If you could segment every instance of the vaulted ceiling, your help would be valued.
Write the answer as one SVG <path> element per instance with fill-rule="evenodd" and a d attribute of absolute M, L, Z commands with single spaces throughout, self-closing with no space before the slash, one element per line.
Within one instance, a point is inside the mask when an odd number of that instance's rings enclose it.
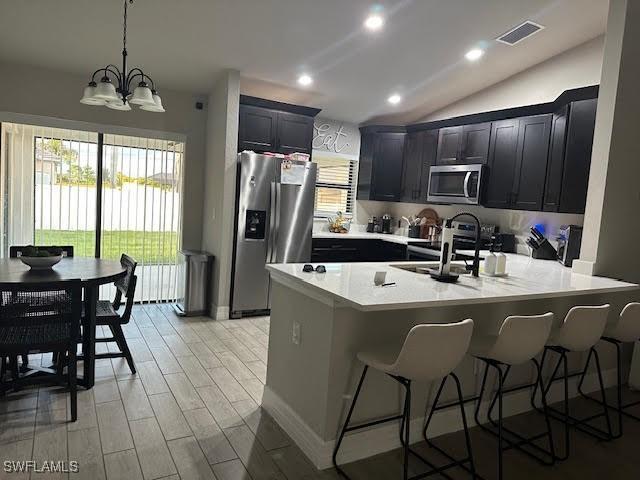
<path fill-rule="evenodd" d="M 607 0 L 386 0 L 377 2 L 386 19 L 383 29 L 372 34 L 361 26 L 374 3 L 364 0 L 137 0 L 129 10 L 129 61 L 148 70 L 160 88 L 206 94 L 222 69 L 232 68 L 241 71 L 244 92 L 268 95 L 284 101 L 299 101 L 322 108 L 325 116 L 358 123 L 378 116 L 406 111 L 409 122 L 605 32 Z M 122 0 L 19 0 L 0 4 L 0 60 L 39 66 L 86 75 L 105 63 L 120 63 L 122 28 Z M 546 29 L 513 47 L 498 44 L 493 39 L 526 19 L 545 25 Z M 481 43 L 488 50 L 481 60 L 472 64 L 464 60 L 464 52 Z M 301 90 L 295 81 L 303 70 L 313 76 L 314 84 Z M 401 104 L 393 107 L 385 101 L 391 92 L 399 92 L 404 96 Z"/>

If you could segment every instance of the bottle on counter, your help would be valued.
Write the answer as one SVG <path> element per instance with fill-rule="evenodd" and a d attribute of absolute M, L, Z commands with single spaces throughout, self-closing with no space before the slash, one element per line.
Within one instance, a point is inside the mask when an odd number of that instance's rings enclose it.
<path fill-rule="evenodd" d="M 488 275 L 495 275 L 497 266 L 497 257 L 494 252 L 494 246 L 493 242 L 490 246 L 490 253 L 485 257 L 484 264 L 484 272 Z"/>
<path fill-rule="evenodd" d="M 496 269 L 495 273 L 498 275 L 504 275 L 506 272 L 506 256 L 502 251 L 502 243 L 498 244 L 498 252 L 496 255 Z"/>
<path fill-rule="evenodd" d="M 374 217 L 369 217 L 367 225 L 366 232 L 371 233 L 375 232 L 374 231 L 375 226 L 376 222 L 376 218 Z"/>

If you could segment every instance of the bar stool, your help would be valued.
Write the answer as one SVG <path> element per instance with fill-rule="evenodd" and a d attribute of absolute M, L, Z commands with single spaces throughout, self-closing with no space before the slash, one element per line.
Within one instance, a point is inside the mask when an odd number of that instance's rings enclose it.
<path fill-rule="evenodd" d="M 613 437 L 606 399 L 599 356 L 594 347 L 601 337 L 605 328 L 610 305 L 606 304 L 599 306 L 576 306 L 571 308 L 567 314 L 561 326 L 552 331 L 544 351 L 541 362 L 543 368 L 548 352 L 554 352 L 558 354 L 558 361 L 547 385 L 543 390 L 543 399 L 545 399 L 553 383 L 562 379 L 564 384 L 563 412 L 551 407 L 547 407 L 551 417 L 563 423 L 565 436 L 565 451 L 563 456 L 556 456 L 556 460 L 566 460 L 570 452 L 570 434 L 569 427 L 572 426 L 579 430 L 600 440 L 611 440 Z M 602 399 L 603 413 L 579 419 L 570 415 L 569 410 L 569 403 L 568 380 L 571 376 L 585 375 L 592 357 L 595 361 Z M 567 352 L 584 352 L 590 351 L 582 373 L 570 375 L 568 372 Z M 604 414 L 606 420 L 607 428 L 606 432 L 588 423 Z M 555 378 L 562 365 L 563 371 L 562 377 Z"/>
<path fill-rule="evenodd" d="M 640 422 L 640 417 L 630 413 L 626 410 L 635 406 L 640 405 L 640 400 L 622 405 L 622 398 L 621 357 L 621 345 L 625 343 L 633 343 L 640 340 L 640 303 L 629 303 L 623 308 L 617 322 L 613 325 L 607 326 L 601 339 L 615 346 L 616 352 L 617 392 L 617 405 L 613 408 L 618 414 L 618 433 L 613 435 L 613 438 L 620 438 L 623 433 L 623 426 L 622 419 L 623 415 L 636 420 Z M 603 405 L 602 401 L 584 393 L 582 387 L 586 371 L 585 369 L 578 385 L 578 390 L 582 396 L 599 404 Z"/>
<path fill-rule="evenodd" d="M 545 465 L 553 465 L 555 458 L 555 453 L 549 417 L 546 413 L 546 401 L 543 396 L 542 402 L 545 407 L 543 411 L 547 428 L 545 432 L 525 438 L 518 433 L 503 426 L 503 395 L 507 393 L 539 386 L 542 388 L 541 368 L 534 356 L 542 351 L 551 331 L 554 314 L 550 312 L 542 315 L 526 316 L 510 316 L 505 319 L 497 335 L 474 336 L 468 352 L 486 364 L 480 392 L 476 399 L 475 420 L 480 428 L 498 438 L 498 478 L 503 479 L 503 452 L 514 447 Z M 531 361 L 535 365 L 536 378 L 533 383 L 505 389 L 504 384 L 512 366 Z M 498 387 L 487 413 L 488 420 L 492 424 L 493 429 L 482 423 L 479 414 L 490 366 L 496 371 L 498 379 Z M 550 449 L 548 451 L 533 442 L 547 436 Z M 497 400 L 498 406 L 498 420 L 493 420 L 492 413 Z M 523 448 L 525 445 L 540 453 L 539 455 Z M 516 439 L 504 438 L 505 433 Z M 502 446 L 506 442 L 509 446 Z"/>
<path fill-rule="evenodd" d="M 358 353 L 357 357 L 365 365 L 352 402 L 333 453 L 333 463 L 339 474 L 348 479 L 350 477 L 337 465 L 337 455 L 345 434 L 349 432 L 400 419 L 400 437 L 404 450 L 404 480 L 408 479 L 408 466 L 409 452 L 419 458 L 434 470 L 411 478 L 420 478 L 436 473 L 440 473 L 450 468 L 469 462 L 469 469 L 475 477 L 473 460 L 460 383 L 453 370 L 460 363 L 467 351 L 473 330 L 473 320 L 467 319 L 460 322 L 448 324 L 426 324 L 414 326 L 408 334 L 400 351 L 392 350 L 385 346 L 375 350 Z M 467 447 L 468 457 L 440 467 L 435 466 L 419 454 L 410 448 L 410 431 L 411 385 L 413 381 L 430 382 L 445 377 L 452 377 L 456 383 Z M 355 426 L 349 426 L 350 421 L 369 367 L 382 372 L 402 385 L 405 389 L 405 397 L 403 410 L 401 414 L 360 424 Z"/>

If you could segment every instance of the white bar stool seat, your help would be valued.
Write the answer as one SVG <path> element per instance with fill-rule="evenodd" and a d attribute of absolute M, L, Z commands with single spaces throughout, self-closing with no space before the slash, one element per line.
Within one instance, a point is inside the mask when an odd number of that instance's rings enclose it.
<path fill-rule="evenodd" d="M 391 421 L 400 420 L 400 441 L 404 448 L 404 480 L 408 478 L 408 466 L 409 452 L 419 458 L 432 468 L 432 473 L 440 473 L 452 467 L 459 466 L 470 472 L 475 479 L 475 473 L 468 429 L 464 408 L 460 383 L 453 371 L 463 359 L 467 351 L 473 333 L 473 320 L 467 319 L 460 322 L 445 324 L 425 324 L 413 326 L 399 350 L 385 345 L 367 351 L 359 352 L 356 357 L 365 365 L 352 402 L 334 449 L 333 462 L 337 471 L 345 478 L 350 478 L 337 463 L 337 454 L 346 433 L 351 431 L 365 428 Z M 467 447 L 468 457 L 440 467 L 436 467 L 422 456 L 410 448 L 411 386 L 413 381 L 430 382 L 443 378 L 441 389 L 447 378 L 452 377 L 456 383 Z M 353 426 L 349 424 L 369 367 L 382 372 L 401 384 L 406 390 L 402 414 L 376 420 Z M 418 478 L 422 478 L 426 475 L 422 473 Z"/>
<path fill-rule="evenodd" d="M 636 401 L 625 404 L 622 403 L 622 386 L 623 386 L 621 366 L 621 346 L 625 343 L 632 343 L 640 340 L 640 303 L 634 302 L 626 305 L 622 310 L 616 322 L 612 324 L 607 325 L 602 336 L 602 340 L 613 345 L 616 351 L 617 397 L 617 404 L 613 409 L 617 412 L 618 422 L 618 432 L 614 434 L 614 438 L 620 438 L 623 433 L 623 424 L 622 417 L 626 416 L 640 422 L 640 417 L 629 412 L 628 409 L 635 406 L 640 405 L 640 401 Z M 604 406 L 601 400 L 595 398 L 584 393 L 582 386 L 584 379 L 584 374 L 579 383 L 579 391 L 582 396 L 599 404 Z"/>
<path fill-rule="evenodd" d="M 604 333 L 610 308 L 609 303 L 598 306 L 575 306 L 570 309 L 559 327 L 553 329 L 543 355 L 541 364 L 544 365 L 548 352 L 555 352 L 558 356 L 558 361 L 548 382 L 543 391 L 543 398 L 546 397 L 551 386 L 556 380 L 563 380 L 564 384 L 563 412 L 550 407 L 548 409 L 552 417 L 564 423 L 565 437 L 565 455 L 555 457 L 559 460 L 564 460 L 568 458 L 570 451 L 570 434 L 569 427 L 572 426 L 600 440 L 611 440 L 613 436 L 607 407 L 599 356 L 594 347 Z M 581 392 L 582 381 L 588 369 L 592 356 L 595 360 L 602 398 L 603 414 L 606 418 L 607 432 L 595 427 L 588 422 L 600 415 L 579 419 L 570 415 L 569 406 L 568 379 L 572 376 L 576 376 L 580 374 L 569 375 L 567 353 L 572 352 L 589 352 L 582 374 L 582 378 L 578 387 Z M 556 377 L 562 365 L 563 371 L 562 377 Z"/>
<path fill-rule="evenodd" d="M 617 322 L 613 325 L 606 325 L 603 337 L 612 339 L 622 343 L 630 343 L 640 340 L 640 303 L 633 302 L 626 305 L 621 312 Z"/>
<path fill-rule="evenodd" d="M 512 448 L 516 448 L 544 465 L 552 465 L 555 460 L 555 452 L 549 418 L 546 413 L 546 402 L 543 397 L 546 431 L 534 436 L 526 437 L 503 426 L 503 394 L 515 391 L 533 388 L 532 403 L 538 385 L 542 389 L 541 368 L 535 358 L 544 348 L 551 331 L 554 315 L 550 312 L 541 315 L 525 316 L 510 316 L 505 319 L 497 335 L 479 335 L 472 338 L 469 353 L 485 363 L 485 369 L 479 395 L 476 399 L 475 420 L 479 427 L 498 438 L 498 478 L 503 479 L 503 451 Z M 503 388 L 505 381 L 512 366 L 531 361 L 536 368 L 536 379 L 532 384 L 522 385 L 508 389 Z M 488 409 L 487 416 L 493 428 L 483 424 L 479 415 L 490 367 L 496 371 L 498 379 L 498 388 Z M 549 447 L 548 451 L 533 442 L 547 436 Z M 493 419 L 492 413 L 497 401 L 498 405 L 498 419 Z"/>
<path fill-rule="evenodd" d="M 510 316 L 505 319 L 497 335 L 481 335 L 472 337 L 469 353 L 476 357 L 494 360 L 507 365 L 517 365 L 529 361 L 542 351 L 549 337 L 553 320 L 553 313 L 549 312 L 543 315 L 525 316 Z"/>

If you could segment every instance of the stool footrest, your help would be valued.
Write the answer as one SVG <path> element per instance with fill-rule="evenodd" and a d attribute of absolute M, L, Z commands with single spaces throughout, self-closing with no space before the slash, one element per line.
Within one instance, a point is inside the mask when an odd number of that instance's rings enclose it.
<path fill-rule="evenodd" d="M 445 473 L 448 470 L 455 467 L 460 467 L 470 472 L 470 470 L 463 464 L 471 462 L 471 458 L 467 458 L 459 460 L 454 459 L 449 455 L 444 455 L 452 462 L 439 467 L 414 450 L 409 447 L 409 452 L 431 468 L 431 470 L 408 478 L 411 480 L 416 480 L 428 477 L 432 475 L 439 474 L 445 478 L 452 480 L 452 477 Z M 481 477 L 476 474 L 476 478 L 480 479 Z"/>
<path fill-rule="evenodd" d="M 550 417 L 555 420 L 562 422 L 564 422 L 588 435 L 595 437 L 600 440 L 604 441 L 608 441 L 612 439 L 612 436 L 608 433 L 600 429 L 589 424 L 589 421 L 604 415 L 603 413 L 580 419 L 560 411 L 552 407 L 547 407 Z"/>
<path fill-rule="evenodd" d="M 514 431 L 506 427 L 502 426 L 502 432 L 517 438 L 517 442 L 503 436 L 503 441 L 509 445 L 503 448 L 503 452 L 514 448 L 527 455 L 542 464 L 548 466 L 552 466 L 555 462 L 550 452 L 539 446 L 534 443 L 535 441 L 548 436 L 548 432 L 543 432 L 527 437 L 525 437 Z M 494 436 L 498 437 L 498 432 L 494 428 L 499 428 L 495 425 L 493 425 L 493 429 L 484 424 L 480 424 L 479 427 L 484 431 Z M 540 452 L 545 456 L 550 458 L 547 460 L 540 456 L 524 449 L 523 446 L 528 446 Z"/>
<path fill-rule="evenodd" d="M 344 432 L 349 432 L 355 430 L 357 430 L 385 423 L 397 420 L 401 420 L 403 417 L 403 415 L 398 415 L 389 417 L 356 425 L 357 426 L 347 427 Z"/>

